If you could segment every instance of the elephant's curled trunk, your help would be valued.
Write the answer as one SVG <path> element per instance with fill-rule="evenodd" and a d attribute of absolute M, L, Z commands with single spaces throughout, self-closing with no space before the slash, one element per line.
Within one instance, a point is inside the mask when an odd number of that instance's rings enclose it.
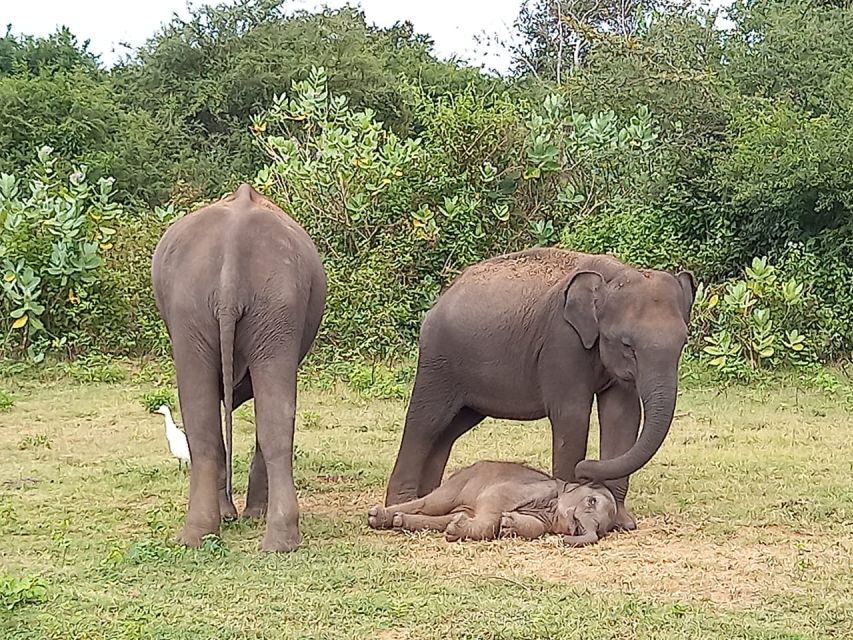
<path fill-rule="evenodd" d="M 673 419 L 677 392 L 677 374 L 661 375 L 646 381 L 638 382 L 638 391 L 643 404 L 643 427 L 639 437 L 633 447 L 623 454 L 611 459 L 603 460 L 583 460 L 576 466 L 575 474 L 578 479 L 600 481 L 613 480 L 631 475 L 648 463 L 661 446 L 667 435 Z"/>

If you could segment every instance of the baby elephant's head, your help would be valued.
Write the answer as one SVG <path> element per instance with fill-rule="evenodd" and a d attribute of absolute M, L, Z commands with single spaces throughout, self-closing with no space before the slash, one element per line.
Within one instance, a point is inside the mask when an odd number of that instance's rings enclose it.
<path fill-rule="evenodd" d="M 570 484 L 559 494 L 556 507 L 554 532 L 564 534 L 564 542 L 572 546 L 581 546 L 596 542 L 614 528 L 616 520 L 616 502 L 611 492 L 606 486 L 596 483 L 578 485 Z"/>

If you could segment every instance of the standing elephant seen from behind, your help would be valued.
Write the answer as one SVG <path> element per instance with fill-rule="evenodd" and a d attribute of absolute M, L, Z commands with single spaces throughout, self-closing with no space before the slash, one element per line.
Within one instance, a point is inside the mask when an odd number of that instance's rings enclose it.
<path fill-rule="evenodd" d="M 308 234 L 284 212 L 245 183 L 234 194 L 175 221 L 160 240 L 153 256 L 152 276 L 157 306 L 170 334 L 180 401 L 192 461 L 189 502 L 185 526 L 177 538 L 186 545 L 199 546 L 205 535 L 219 533 L 220 519 L 237 517 L 231 490 L 232 411 L 245 401 L 255 398 L 256 446 L 250 469 L 245 516 L 268 516 L 262 548 L 269 551 L 289 551 L 299 546 L 298 505 L 292 474 L 292 464 L 297 368 L 314 342 L 325 308 L 326 278 L 318 252 Z M 224 402 L 226 433 L 223 447 L 220 401 Z"/>

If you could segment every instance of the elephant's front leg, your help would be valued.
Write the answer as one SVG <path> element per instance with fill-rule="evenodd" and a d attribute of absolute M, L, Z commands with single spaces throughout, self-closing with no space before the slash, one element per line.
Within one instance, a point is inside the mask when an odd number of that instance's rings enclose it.
<path fill-rule="evenodd" d="M 267 511 L 268 495 L 268 479 L 266 466 L 262 451 L 256 437 L 255 451 L 252 460 L 249 472 L 246 507 L 242 515 L 247 518 L 260 518 L 264 517 Z"/>
<path fill-rule="evenodd" d="M 601 459 L 612 459 L 626 452 L 636 443 L 639 429 L 641 412 L 639 397 L 634 385 L 617 382 L 598 396 L 598 409 L 601 439 Z M 615 497 L 617 506 L 616 523 L 617 527 L 626 530 L 636 530 L 636 520 L 626 507 L 625 502 L 629 484 L 629 477 L 604 482 Z"/>
<path fill-rule="evenodd" d="M 552 429 L 552 474 L 556 477 L 571 483 L 575 478 L 575 467 L 586 456 L 590 417 L 593 397 L 591 393 L 580 393 L 578 394 L 568 394 L 568 398 L 560 405 L 549 410 L 549 418 Z"/>
<path fill-rule="evenodd" d="M 512 511 L 503 513 L 501 518 L 499 536 L 503 538 L 512 537 L 516 537 L 526 539 L 536 539 L 544 535 L 549 530 L 545 522 L 534 516 L 527 514 L 523 514 L 517 511 Z"/>
<path fill-rule="evenodd" d="M 464 513 L 456 514 L 445 527 L 445 537 L 448 542 L 453 542 L 465 540 L 493 540 L 499 535 L 502 514 L 498 512 L 476 512 L 473 518 Z"/>

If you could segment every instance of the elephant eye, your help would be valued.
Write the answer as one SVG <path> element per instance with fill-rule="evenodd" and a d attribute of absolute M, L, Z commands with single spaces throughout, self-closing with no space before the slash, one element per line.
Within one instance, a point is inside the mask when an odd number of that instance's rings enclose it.
<path fill-rule="evenodd" d="M 595 506 L 597 502 L 597 500 L 596 496 L 589 496 L 587 499 L 587 504 L 590 506 Z"/>

